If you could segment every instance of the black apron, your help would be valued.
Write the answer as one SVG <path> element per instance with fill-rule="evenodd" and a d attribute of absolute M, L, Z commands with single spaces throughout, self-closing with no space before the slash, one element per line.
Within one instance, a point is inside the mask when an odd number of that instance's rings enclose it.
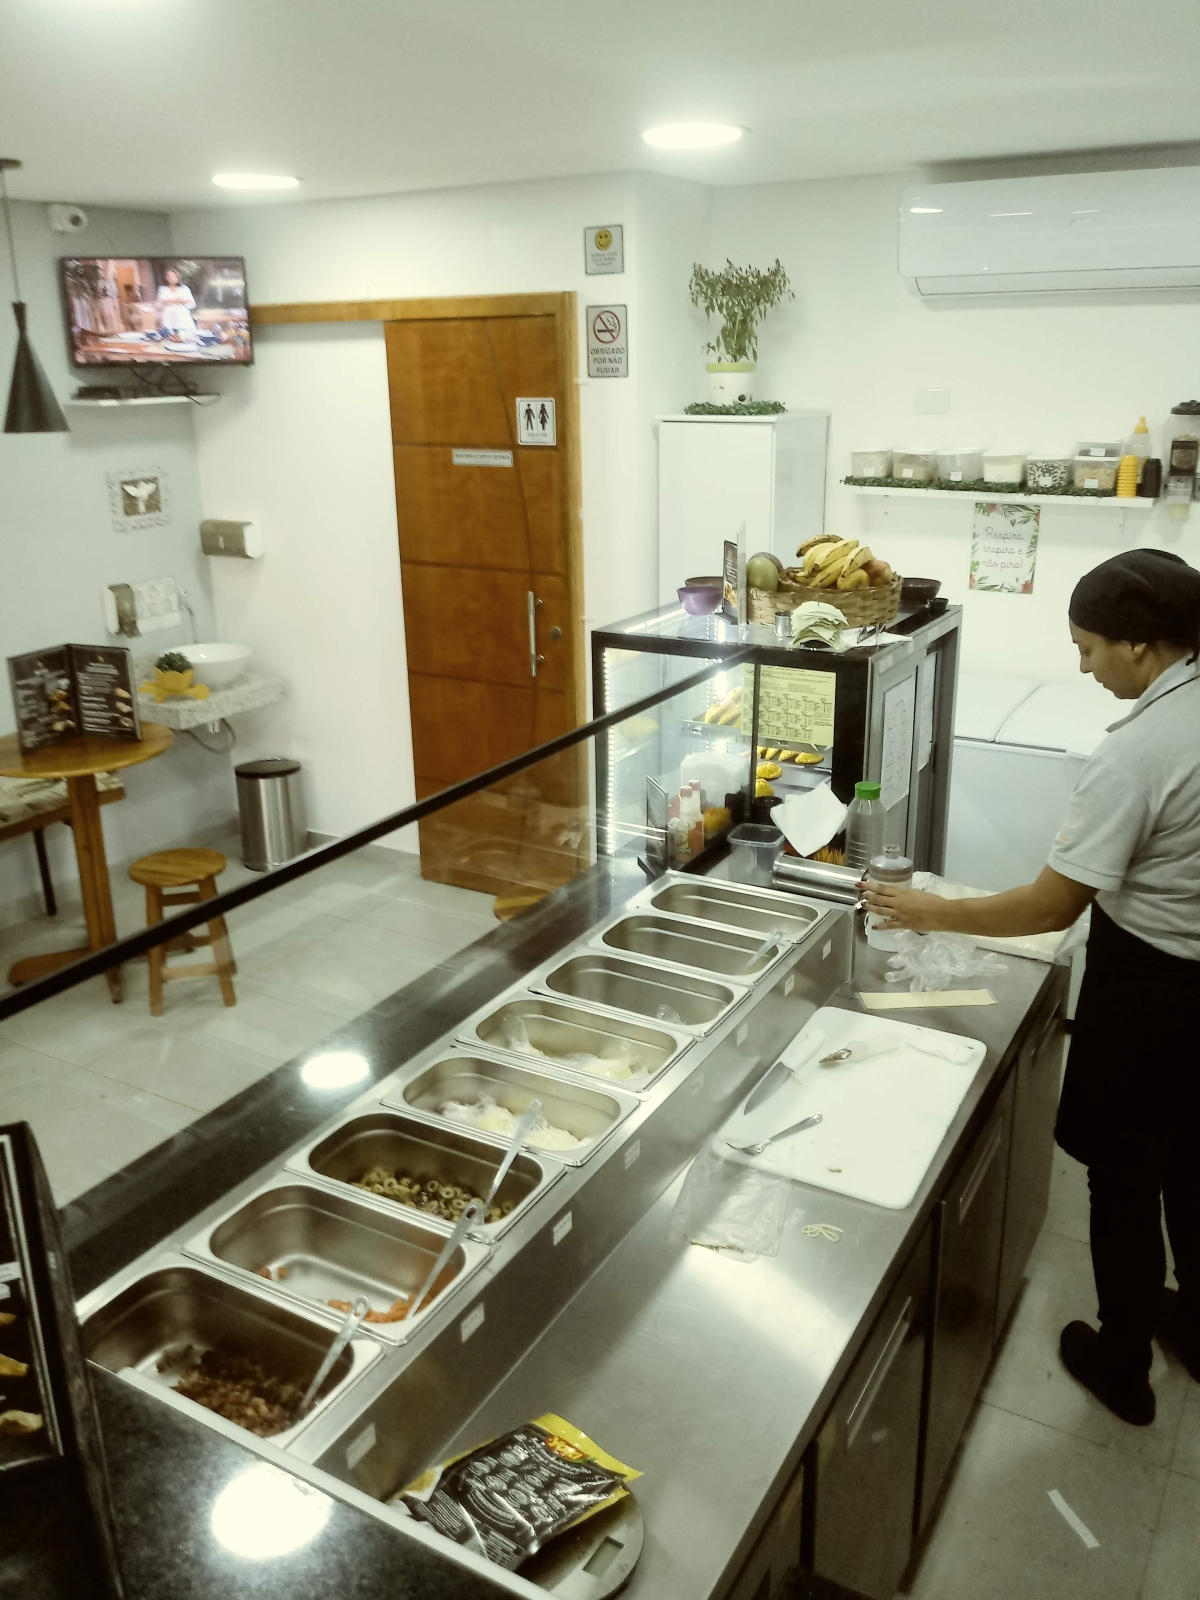
<path fill-rule="evenodd" d="M 1169 955 L 1123 929 L 1093 903 L 1085 972 L 1077 1008 L 1056 1129 L 1056 1141 L 1066 1152 L 1087 1165 L 1121 1168 L 1159 1181 L 1167 1166 L 1184 1155 L 1195 1161 L 1200 1131 L 1200 961 Z"/>

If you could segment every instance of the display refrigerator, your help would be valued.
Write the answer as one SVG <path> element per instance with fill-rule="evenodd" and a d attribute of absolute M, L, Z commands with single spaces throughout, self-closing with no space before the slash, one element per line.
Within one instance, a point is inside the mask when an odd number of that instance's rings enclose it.
<path fill-rule="evenodd" d="M 853 644 L 840 652 L 818 644 L 792 645 L 766 626 L 738 623 L 720 615 L 692 616 L 675 604 L 592 631 L 593 715 L 611 714 L 695 673 L 705 663 L 731 662 L 692 695 L 685 716 L 641 714 L 611 728 L 598 742 L 596 773 L 598 816 L 609 845 L 653 831 L 654 788 L 645 773 L 658 771 L 664 791 L 697 775 L 709 791 L 724 785 L 754 795 L 754 775 L 769 761 L 766 805 L 828 781 L 838 800 L 849 803 L 858 780 L 879 781 L 887 816 L 885 843 L 898 845 L 919 870 L 943 871 L 945 855 L 962 607 L 949 606 L 935 617 L 928 607 L 906 608 L 884 629 L 860 630 Z"/>

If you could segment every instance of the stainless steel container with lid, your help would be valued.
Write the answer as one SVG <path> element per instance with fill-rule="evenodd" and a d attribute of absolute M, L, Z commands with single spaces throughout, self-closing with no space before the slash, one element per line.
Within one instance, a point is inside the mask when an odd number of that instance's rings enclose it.
<path fill-rule="evenodd" d="M 911 889 L 914 869 L 912 860 L 901 853 L 899 845 L 888 845 L 883 854 L 872 857 L 869 868 L 869 878 L 873 882 L 901 889 Z M 868 943 L 874 948 L 895 951 L 898 947 L 898 931 L 881 931 L 878 926 L 878 918 L 873 914 L 868 914 L 866 921 Z"/>
<path fill-rule="evenodd" d="M 244 866 L 254 871 L 266 871 L 281 865 L 302 853 L 308 847 L 300 762 L 285 758 L 266 758 L 245 763 L 235 768 L 235 773 Z"/>

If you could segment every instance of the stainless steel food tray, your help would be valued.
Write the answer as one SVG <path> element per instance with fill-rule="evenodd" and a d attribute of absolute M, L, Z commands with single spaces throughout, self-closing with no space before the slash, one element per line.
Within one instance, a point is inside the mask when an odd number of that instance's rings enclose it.
<path fill-rule="evenodd" d="M 376 1109 L 362 1109 L 342 1119 L 286 1161 L 287 1169 L 336 1186 L 339 1193 L 381 1199 L 355 1186 L 355 1178 L 377 1165 L 457 1184 L 485 1196 L 504 1154 L 506 1142 L 408 1112 L 401 1113 L 376 1103 Z M 519 1153 L 496 1198 L 498 1203 L 513 1199 L 514 1209 L 498 1222 L 485 1225 L 483 1232 L 490 1240 L 504 1233 L 564 1170 L 561 1164 L 527 1150 Z M 421 1216 L 420 1212 L 395 1202 L 396 1211 Z"/>
<path fill-rule="evenodd" d="M 485 1095 L 518 1118 L 534 1098 L 541 1099 L 545 1120 L 583 1141 L 577 1149 L 549 1149 L 544 1153 L 565 1164 L 578 1167 L 591 1158 L 622 1121 L 641 1106 L 636 1096 L 619 1090 L 597 1076 L 591 1084 L 553 1070 L 547 1061 L 545 1070 L 496 1052 L 443 1047 L 412 1064 L 411 1075 L 382 1095 L 382 1104 L 417 1112 L 445 1126 L 459 1130 L 469 1126 L 442 1115 L 439 1108 L 449 1100 L 472 1105 Z M 536 1145 L 528 1146 L 533 1153 L 541 1153 Z"/>
<path fill-rule="evenodd" d="M 729 881 L 686 874 L 670 874 L 643 889 L 630 904 L 629 912 L 650 910 L 740 929 L 756 934 L 760 940 L 777 927 L 790 942 L 801 942 L 831 910 L 830 904 Z"/>
<path fill-rule="evenodd" d="M 184 1251 L 202 1261 L 244 1275 L 291 1302 L 328 1309 L 330 1299 L 353 1300 L 366 1294 L 374 1310 L 386 1310 L 396 1299 L 417 1294 L 447 1238 L 448 1225 L 362 1192 L 362 1198 L 309 1182 L 277 1178 L 186 1241 Z M 396 1323 L 364 1323 L 361 1330 L 393 1344 L 402 1343 L 427 1321 L 444 1311 L 458 1290 L 488 1258 L 488 1246 L 464 1238 L 442 1274 L 441 1283 L 413 1317 Z M 260 1275 L 264 1267 L 272 1273 L 269 1281 Z"/>
<path fill-rule="evenodd" d="M 139 1276 L 115 1278 L 79 1305 L 83 1346 L 89 1359 L 115 1373 L 131 1368 L 165 1390 L 174 1388 L 173 1375 L 159 1372 L 159 1362 L 188 1344 L 199 1352 L 221 1346 L 254 1355 L 271 1371 L 306 1389 L 344 1319 L 335 1313 L 314 1307 L 296 1308 L 241 1282 L 237 1282 L 171 1252 Z M 270 1436 L 271 1443 L 287 1449 L 321 1413 L 343 1398 L 349 1388 L 382 1354 L 382 1346 L 373 1339 L 356 1337 L 341 1355 L 307 1415 L 296 1425 Z M 216 1414 L 178 1394 L 176 1399 L 207 1421 Z"/>
<path fill-rule="evenodd" d="M 625 912 L 600 927 L 589 939 L 590 947 L 636 956 L 662 969 L 693 974 L 748 989 L 763 980 L 793 946 L 781 936 L 760 955 L 764 937 L 716 923 L 652 910 Z"/>
<path fill-rule="evenodd" d="M 702 1038 L 751 992 L 748 988 L 674 969 L 669 970 L 640 958 L 583 948 L 549 963 L 530 978 L 530 988 L 553 996 L 578 1001 L 653 1024 L 665 1020 L 673 1028 Z M 660 1007 L 669 1013 L 665 1018 L 659 1015 Z"/>
<path fill-rule="evenodd" d="M 533 993 L 519 986 L 481 1008 L 461 1024 L 457 1038 L 470 1049 L 479 1047 L 511 1057 L 539 1071 L 554 1068 L 590 1084 L 607 1085 L 615 1083 L 626 1092 L 643 1093 L 686 1053 L 693 1041 L 689 1035 L 658 1021 L 650 1022 Z M 624 1056 L 633 1070 L 631 1078 L 614 1080 L 571 1063 L 570 1057 L 591 1056 Z M 509 1041 L 514 1024 L 524 1028 L 533 1050 L 527 1052 Z"/>

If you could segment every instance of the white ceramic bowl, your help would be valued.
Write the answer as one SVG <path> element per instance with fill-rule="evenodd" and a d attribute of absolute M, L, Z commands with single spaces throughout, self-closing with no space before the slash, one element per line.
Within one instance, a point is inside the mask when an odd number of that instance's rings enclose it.
<path fill-rule="evenodd" d="M 195 682 L 206 684 L 211 690 L 225 687 L 247 671 L 253 648 L 240 644 L 214 643 L 201 643 L 181 647 L 180 653 L 184 654 L 191 663 L 195 672 Z"/>

